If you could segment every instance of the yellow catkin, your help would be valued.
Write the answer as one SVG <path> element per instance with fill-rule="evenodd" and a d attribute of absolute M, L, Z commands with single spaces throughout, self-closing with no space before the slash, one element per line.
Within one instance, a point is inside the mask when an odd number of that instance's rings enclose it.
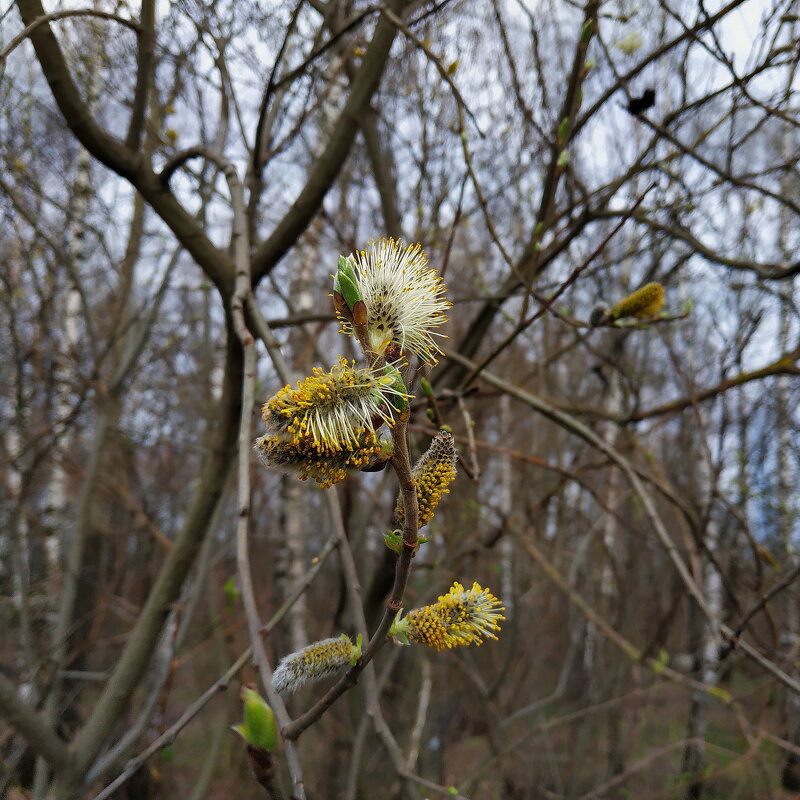
<path fill-rule="evenodd" d="M 374 420 L 393 423 L 392 409 L 399 396 L 407 400 L 406 395 L 394 387 L 394 376 L 364 368 L 357 368 L 354 362 L 342 358 L 327 372 L 317 367 L 313 369 L 312 375 L 297 383 L 296 388 L 288 385 L 279 390 L 262 408 L 262 417 L 268 428 L 288 439 L 299 441 L 310 436 L 320 451 L 354 444 L 359 430 L 370 426 Z"/>
<path fill-rule="evenodd" d="M 664 300 L 664 288 L 662 284 L 654 282 L 642 287 L 616 304 L 608 314 L 613 320 L 625 317 L 634 317 L 642 319 L 648 319 L 656 316 L 662 308 Z"/>
<path fill-rule="evenodd" d="M 505 619 L 501 612 L 505 610 L 500 600 L 487 588 L 482 588 L 476 581 L 468 591 L 458 582 L 454 582 L 447 594 L 439 597 L 436 603 L 413 610 L 396 625 L 396 630 L 406 636 L 408 640 L 441 650 L 460 646 L 481 645 L 484 637 L 497 639 L 495 632 L 500 630 L 499 622 Z"/>
<path fill-rule="evenodd" d="M 337 672 L 349 665 L 354 655 L 354 646 L 349 638 L 343 635 L 341 637 L 322 640 L 314 643 L 301 650 L 284 657 L 273 674 L 272 683 L 277 692 L 293 692 L 307 683 Z"/>
<path fill-rule="evenodd" d="M 435 270 L 427 266 L 427 257 L 419 244 L 406 245 L 395 239 L 379 239 L 368 243 L 365 249 L 352 254 L 351 259 L 356 275 L 359 293 L 366 311 L 366 334 L 371 350 L 383 355 L 390 344 L 396 345 L 403 354 L 415 354 L 426 363 L 434 365 L 441 350 L 435 339 L 443 335 L 433 330 L 446 322 L 446 312 L 452 305 L 444 299 L 445 287 L 441 278 Z M 346 314 L 338 313 L 343 333 L 356 335 L 355 327 Z"/>
<path fill-rule="evenodd" d="M 255 448 L 262 461 L 267 465 L 295 472 L 302 481 L 311 478 L 322 488 L 327 488 L 347 477 L 349 473 L 370 465 L 381 452 L 381 443 L 373 430 L 363 429 L 353 434 L 352 444 L 338 446 L 330 445 L 322 446 L 309 435 L 295 436 L 290 439 L 279 436 L 263 436 L 256 440 Z"/>
<path fill-rule="evenodd" d="M 413 476 L 416 486 L 418 505 L 418 527 L 421 528 L 431 520 L 442 496 L 449 492 L 448 486 L 455 479 L 457 459 L 453 437 L 449 432 L 441 431 L 434 438 L 427 452 L 422 456 L 413 469 Z M 395 512 L 398 522 L 402 524 L 405 517 L 402 498 L 398 496 Z"/>

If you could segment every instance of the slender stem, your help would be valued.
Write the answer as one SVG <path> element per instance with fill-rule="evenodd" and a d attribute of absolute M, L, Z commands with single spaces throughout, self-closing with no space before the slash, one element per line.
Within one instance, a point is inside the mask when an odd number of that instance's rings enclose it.
<path fill-rule="evenodd" d="M 72 768 L 72 759 L 66 743 L 62 741 L 39 714 L 20 697 L 15 686 L 0 672 L 0 715 L 10 724 L 11 728 L 19 732 L 36 754 L 42 757 L 57 775 L 70 772 Z"/>
<path fill-rule="evenodd" d="M 139 754 L 127 762 L 122 773 L 92 800 L 105 800 L 137 772 L 144 763 L 157 752 L 175 741 L 180 733 L 200 712 L 208 703 L 222 691 L 226 691 L 231 681 L 251 659 L 253 655 L 252 647 L 248 647 L 224 673 L 198 699 L 194 701 L 174 723 Z M 265 637 L 280 623 L 302 593 L 306 591 L 329 556 L 339 543 L 333 534 L 317 557 L 316 562 L 308 571 L 305 577 L 263 628 L 261 632 Z"/>
<path fill-rule="evenodd" d="M 483 380 L 523 402 L 557 424 L 575 434 L 604 454 L 619 467 L 632 489 L 639 498 L 656 535 L 676 569 L 684 584 L 713 628 L 719 631 L 727 638 L 734 637 L 734 631 L 718 619 L 709 607 L 704 594 L 692 576 L 677 547 L 671 538 L 657 510 L 653 501 L 631 463 L 614 448 L 581 422 L 532 394 L 483 370 L 481 376 Z M 800 694 L 800 682 L 794 679 L 763 655 L 745 640 L 740 638 L 737 643 L 745 653 L 791 690 Z M 469 369 L 475 369 L 475 363 L 456 352 L 447 352 L 447 357 Z"/>
<path fill-rule="evenodd" d="M 381 621 L 363 651 L 360 660 L 344 674 L 334 686 L 307 711 L 282 730 L 285 740 L 295 740 L 311 725 L 318 720 L 339 697 L 355 685 L 360 674 L 386 640 L 386 636 L 397 613 L 402 608 L 402 600 L 411 570 L 412 561 L 418 546 L 418 504 L 415 484 L 413 478 L 407 441 L 407 420 L 397 420 L 392 430 L 394 452 L 390 462 L 398 477 L 404 508 L 404 527 L 402 548 L 395 567 L 394 583 Z"/>
<path fill-rule="evenodd" d="M 11 53 L 37 29 L 44 24 L 70 17 L 83 16 L 88 16 L 116 22 L 133 30 L 137 35 L 141 33 L 141 27 L 136 21 L 124 18 L 109 12 L 88 8 L 84 9 L 63 10 L 39 16 L 28 25 L 0 51 L 0 69 Z"/>

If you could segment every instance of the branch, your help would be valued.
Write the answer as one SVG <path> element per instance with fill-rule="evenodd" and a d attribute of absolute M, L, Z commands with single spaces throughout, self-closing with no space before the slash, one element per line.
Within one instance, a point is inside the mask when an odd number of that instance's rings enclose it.
<path fill-rule="evenodd" d="M 800 345 L 771 363 L 758 369 L 738 374 L 692 396 L 678 399 L 647 410 L 636 412 L 618 422 L 622 424 L 629 422 L 636 422 L 646 419 L 682 410 L 695 404 L 715 397 L 735 387 L 741 386 L 749 382 L 772 376 L 785 374 L 800 375 L 800 368 L 795 364 L 800 357 Z"/>
<path fill-rule="evenodd" d="M 116 790 L 131 778 L 149 758 L 165 747 L 173 743 L 181 732 L 217 694 L 227 689 L 231 681 L 250 660 L 253 654 L 252 648 L 248 647 L 216 682 L 212 684 L 198 699 L 193 702 L 175 722 L 140 753 L 127 762 L 121 774 L 91 800 L 104 800 L 114 794 Z M 301 582 L 263 628 L 261 632 L 264 636 L 268 635 L 292 607 L 301 594 L 307 590 L 314 578 L 338 544 L 335 535 L 332 535 Z"/>
<path fill-rule="evenodd" d="M 605 91 L 577 120 L 574 127 L 574 134 L 578 133 L 621 86 L 626 86 L 651 64 L 657 61 L 668 52 L 688 39 L 693 38 L 695 34 L 711 27 L 745 2 L 745 0 L 732 0 L 712 15 L 703 15 L 693 27 L 685 30 L 679 35 L 656 48 L 634 67 L 620 77 L 619 81 Z"/>
<path fill-rule="evenodd" d="M 405 764 L 402 753 L 397 742 L 383 716 L 380 704 L 378 682 L 373 663 L 366 668 L 365 677 L 367 713 L 397 774 L 403 781 L 403 791 L 410 800 L 415 800 L 418 796 L 409 782 L 409 776 L 405 773 L 412 771 Z M 368 634 L 367 624 L 361 599 L 361 588 L 353 553 L 344 526 L 338 496 L 334 491 L 327 492 L 332 523 L 337 533 L 340 543 L 339 551 L 352 612 L 357 630 L 365 638 Z"/>
<path fill-rule="evenodd" d="M 145 162 L 142 153 L 130 149 L 123 143 L 100 128 L 83 101 L 71 75 L 57 40 L 49 25 L 37 21 L 45 16 L 40 0 L 16 0 L 24 24 L 33 27 L 30 37 L 45 78 L 67 125 L 84 148 L 103 164 L 128 181 L 138 190 L 213 282 L 224 298 L 231 296 L 233 280 L 233 267 L 227 255 L 213 244 L 194 219 L 159 180 Z"/>
<path fill-rule="evenodd" d="M 325 150 L 312 167 L 304 187 L 294 203 L 266 241 L 257 249 L 252 262 L 252 277 L 255 284 L 274 267 L 285 254 L 318 211 L 326 194 L 336 179 L 350 151 L 359 127 L 359 119 L 377 89 L 389 58 L 391 45 L 396 35 L 396 30 L 383 13 L 378 22 L 371 42 L 362 62 L 344 107 L 332 131 Z M 399 12 L 406 4 L 406 0 L 391 0 L 389 4 L 390 10 Z"/>
<path fill-rule="evenodd" d="M 0 70 L 11 53 L 35 31 L 42 25 L 54 21 L 70 17 L 87 16 L 114 21 L 133 30 L 137 35 L 141 35 L 141 26 L 136 22 L 108 12 L 88 8 L 84 9 L 63 10 L 39 16 L 29 24 L 0 51 Z"/>
<path fill-rule="evenodd" d="M 648 216 L 646 211 L 639 211 L 632 214 L 633 219 L 654 231 L 665 234 L 674 239 L 682 241 L 690 247 L 700 256 L 710 262 L 733 269 L 753 272 L 766 280 L 781 280 L 793 277 L 800 273 L 800 259 L 790 264 L 762 263 L 740 258 L 726 257 L 705 244 L 683 225 L 667 225 Z M 592 216 L 597 219 L 606 219 L 624 215 L 626 211 L 605 209 L 591 211 Z M 753 189 L 768 194 L 764 188 Z"/>
<path fill-rule="evenodd" d="M 229 334 L 222 393 L 215 416 L 216 426 L 209 430 L 209 455 L 205 463 L 183 526 L 151 591 L 112 675 L 87 722 L 75 741 L 74 750 L 80 772 L 85 772 L 107 742 L 112 729 L 130 701 L 131 696 L 150 658 L 169 610 L 190 570 L 207 530 L 212 513 L 225 484 L 225 479 L 232 463 L 238 419 L 241 412 L 241 349 Z"/>
<path fill-rule="evenodd" d="M 411 469 L 407 440 L 407 421 L 397 420 L 392 430 L 394 451 L 391 462 L 399 480 L 404 506 L 404 524 L 402 548 L 395 567 L 394 583 L 382 619 L 372 637 L 364 648 L 361 657 L 316 704 L 281 731 L 285 739 L 295 740 L 311 725 L 318 720 L 339 697 L 355 685 L 360 674 L 370 662 L 380 647 L 384 645 L 390 627 L 402 605 L 402 600 L 411 570 L 411 566 L 418 544 L 418 501 Z"/>
<path fill-rule="evenodd" d="M 734 634 L 731 628 L 717 619 L 709 607 L 702 590 L 698 586 L 666 529 L 651 498 L 630 462 L 583 423 L 532 394 L 484 371 L 481 375 L 482 379 L 496 388 L 518 399 L 561 427 L 575 434 L 606 456 L 619 467 L 634 492 L 640 498 L 645 513 L 654 531 L 683 582 L 714 630 L 729 638 Z M 740 638 L 739 646 L 748 656 L 795 693 L 800 694 L 800 682 L 791 677 L 744 640 Z M 474 362 L 458 353 L 447 351 L 446 356 L 469 369 L 474 369 Z"/>
<path fill-rule="evenodd" d="M 238 442 L 238 506 L 236 531 L 237 553 L 237 564 L 242 596 L 253 655 L 259 670 L 259 677 L 266 692 L 269 702 L 281 727 L 289 723 L 290 718 L 282 700 L 271 684 L 271 670 L 260 633 L 261 625 L 253 587 L 248 548 L 248 529 L 250 513 L 250 495 L 251 422 L 255 391 L 256 353 L 255 341 L 246 324 L 245 306 L 252 294 L 246 209 L 243 190 L 234 166 L 221 156 L 212 152 L 205 152 L 206 157 L 213 159 L 223 172 L 228 182 L 233 211 L 232 242 L 236 271 L 234 292 L 230 304 L 232 322 L 244 355 L 244 367 L 242 377 L 242 398 Z M 295 794 L 298 800 L 305 800 L 304 780 L 296 749 L 291 742 L 285 742 L 285 748 L 287 761 L 292 778 Z M 263 763 L 261 777 L 266 778 L 266 769 Z"/>
<path fill-rule="evenodd" d="M 136 172 L 140 161 L 138 154 L 129 149 L 121 142 L 108 134 L 97 125 L 74 83 L 60 47 L 48 23 L 38 23 L 39 19 L 46 16 L 40 0 L 16 0 L 23 22 L 32 29 L 29 35 L 39 62 L 57 104 L 67 124 L 84 147 L 104 164 L 122 176 L 132 179 Z"/>
<path fill-rule="evenodd" d="M 727 658 L 737 645 L 739 638 L 751 620 L 759 611 L 763 610 L 770 601 L 778 594 L 785 589 L 791 586 L 800 575 L 800 564 L 798 564 L 783 580 L 779 582 L 760 598 L 760 600 L 747 611 L 730 636 L 724 646 L 720 648 L 719 659 L 720 662 Z"/>
<path fill-rule="evenodd" d="M 35 710 L 20 697 L 14 685 L 0 671 L 0 715 L 22 736 L 33 751 L 44 759 L 56 774 L 72 772 L 73 762 L 67 746 L 46 723 Z"/>
<path fill-rule="evenodd" d="M 143 132 L 148 97 L 154 66 L 155 18 L 155 0 L 143 0 L 141 10 L 141 32 L 139 37 L 137 59 L 137 82 L 135 87 L 130 121 L 125 143 L 130 150 L 138 150 Z"/>

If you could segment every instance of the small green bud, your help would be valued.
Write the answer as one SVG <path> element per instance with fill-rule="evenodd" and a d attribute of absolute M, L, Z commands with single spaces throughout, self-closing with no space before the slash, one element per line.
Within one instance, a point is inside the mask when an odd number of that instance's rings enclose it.
<path fill-rule="evenodd" d="M 344 299 L 350 309 L 361 299 L 360 291 L 357 283 L 345 273 L 340 271 L 335 275 L 333 288 L 335 293 L 339 293 Z"/>
<path fill-rule="evenodd" d="M 352 649 L 350 657 L 350 662 L 351 666 L 355 666 L 357 662 L 360 658 L 362 654 L 363 637 L 362 634 L 358 634 L 356 644 L 352 646 Z"/>
<path fill-rule="evenodd" d="M 175 749 L 174 745 L 168 745 L 162 749 L 159 755 L 160 759 L 163 763 L 168 763 L 174 760 L 175 756 Z"/>
<path fill-rule="evenodd" d="M 226 608 L 229 609 L 238 603 L 240 595 L 235 576 L 231 575 L 226 581 L 223 587 L 223 591 L 226 602 Z"/>
<path fill-rule="evenodd" d="M 585 44 L 587 44 L 591 38 L 592 34 L 593 34 L 594 24 L 592 19 L 587 19 L 584 23 L 582 28 L 581 35 L 581 41 Z"/>
<path fill-rule="evenodd" d="M 422 390 L 426 397 L 433 397 L 433 390 L 431 385 L 426 378 L 422 377 L 420 380 L 420 386 Z"/>
<path fill-rule="evenodd" d="M 355 263 L 351 257 L 344 257 L 340 256 L 338 260 L 337 269 L 339 272 L 343 273 L 352 280 L 353 283 L 358 284 L 355 268 Z"/>
<path fill-rule="evenodd" d="M 428 419 L 432 422 L 436 423 L 436 415 L 434 411 L 434 410 L 430 408 L 426 410 L 426 415 Z"/>
<path fill-rule="evenodd" d="M 559 155 L 557 161 L 557 167 L 564 167 L 568 164 L 569 158 L 567 150 L 562 150 Z"/>
<path fill-rule="evenodd" d="M 565 117 L 565 118 L 561 120 L 558 131 L 558 139 L 560 143 L 564 143 L 566 141 L 569 130 L 569 119 Z"/>
<path fill-rule="evenodd" d="M 402 540 L 402 530 L 395 530 L 393 531 L 386 531 L 383 536 L 387 548 L 396 553 L 399 554 L 401 550 Z"/>
<path fill-rule="evenodd" d="M 243 724 L 232 727 L 249 745 L 268 751 L 275 750 L 277 739 L 276 725 L 272 710 L 265 700 L 254 690 L 244 687 L 241 693 L 243 705 Z"/>
<path fill-rule="evenodd" d="M 408 637 L 409 626 L 402 617 L 402 613 L 403 609 L 401 608 L 397 613 L 389 631 L 388 636 L 403 645 L 410 645 L 411 643 Z"/>
<path fill-rule="evenodd" d="M 401 374 L 393 365 L 386 365 L 383 373 L 387 376 L 391 376 L 394 378 L 392 385 L 395 391 L 401 394 L 391 396 L 389 402 L 398 413 L 401 413 L 408 408 L 408 395 L 406 387 Z"/>

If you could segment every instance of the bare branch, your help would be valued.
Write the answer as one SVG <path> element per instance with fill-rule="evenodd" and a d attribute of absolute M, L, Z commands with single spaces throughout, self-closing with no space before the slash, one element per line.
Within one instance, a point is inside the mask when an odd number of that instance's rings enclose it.
<path fill-rule="evenodd" d="M 10 724 L 11 728 L 23 736 L 31 748 L 46 761 L 56 774 L 73 772 L 73 760 L 67 746 L 35 711 L 19 695 L 13 684 L 0 671 L 0 715 Z"/>

